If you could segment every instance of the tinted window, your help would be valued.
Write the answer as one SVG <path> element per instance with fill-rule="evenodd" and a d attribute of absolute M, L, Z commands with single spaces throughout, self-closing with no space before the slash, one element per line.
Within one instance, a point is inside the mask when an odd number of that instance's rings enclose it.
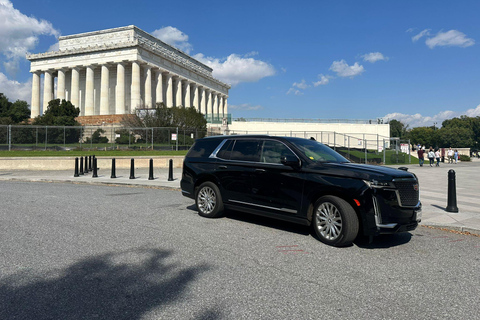
<path fill-rule="evenodd" d="M 339 154 L 335 151 L 324 145 L 314 140 L 309 140 L 298 138 L 289 138 L 289 141 L 296 145 L 299 150 L 308 158 L 316 162 L 329 162 L 340 163 L 349 162 L 348 160 Z"/>
<path fill-rule="evenodd" d="M 276 141 L 270 140 L 266 140 L 263 144 L 261 155 L 261 162 L 270 163 L 281 164 L 281 159 L 283 156 L 290 155 L 295 156 L 283 143 Z"/>
<path fill-rule="evenodd" d="M 254 162 L 260 162 L 260 147 L 261 141 L 255 140 L 236 140 L 231 153 L 231 160 L 249 161 Z"/>
<path fill-rule="evenodd" d="M 226 159 L 229 160 L 230 158 L 231 150 L 234 143 L 234 141 L 233 140 L 230 140 L 226 141 L 218 152 L 217 155 L 218 158 Z"/>
<path fill-rule="evenodd" d="M 187 154 L 187 157 L 193 157 L 208 158 L 215 149 L 219 144 L 222 141 L 218 139 L 202 139 L 196 141 Z"/>

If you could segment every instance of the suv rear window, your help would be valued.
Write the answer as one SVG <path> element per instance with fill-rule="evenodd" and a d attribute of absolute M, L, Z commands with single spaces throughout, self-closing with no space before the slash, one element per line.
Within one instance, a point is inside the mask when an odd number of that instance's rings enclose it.
<path fill-rule="evenodd" d="M 209 157 L 222 140 L 216 139 L 203 139 L 201 140 L 197 140 L 191 148 L 187 154 L 186 157 L 207 158 Z"/>

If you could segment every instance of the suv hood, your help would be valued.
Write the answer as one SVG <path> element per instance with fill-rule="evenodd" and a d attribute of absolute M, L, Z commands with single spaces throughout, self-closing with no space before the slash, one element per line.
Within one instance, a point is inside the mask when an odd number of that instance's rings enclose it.
<path fill-rule="evenodd" d="M 362 164 L 348 163 L 323 163 L 309 166 L 305 169 L 316 171 L 320 171 L 325 174 L 338 175 L 347 176 L 353 178 L 367 180 L 389 180 L 401 178 L 409 178 L 407 179 L 415 178 L 414 174 L 409 172 L 389 167 Z"/>

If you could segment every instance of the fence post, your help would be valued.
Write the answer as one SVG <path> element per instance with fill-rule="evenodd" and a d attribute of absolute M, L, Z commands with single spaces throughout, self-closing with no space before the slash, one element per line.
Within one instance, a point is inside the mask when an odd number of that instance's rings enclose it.
<path fill-rule="evenodd" d="M 176 143 L 176 151 L 178 151 L 178 142 L 179 138 L 178 133 L 179 131 L 177 126 L 176 131 L 177 136 Z"/>
<path fill-rule="evenodd" d="M 11 125 L 8 125 L 8 139 L 9 151 L 11 151 Z"/>
<path fill-rule="evenodd" d="M 46 152 L 47 148 L 48 134 L 48 126 L 45 126 L 45 145 L 44 149 Z"/>

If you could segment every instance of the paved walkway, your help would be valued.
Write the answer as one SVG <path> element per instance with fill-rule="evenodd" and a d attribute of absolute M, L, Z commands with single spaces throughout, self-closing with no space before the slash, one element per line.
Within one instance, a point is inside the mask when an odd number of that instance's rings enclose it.
<path fill-rule="evenodd" d="M 480 161 L 475 159 L 473 162 L 453 164 L 440 164 L 440 167 L 431 167 L 427 164 L 422 167 L 415 165 L 401 165 L 393 167 L 405 166 L 419 177 L 420 185 L 420 195 L 423 206 L 423 212 L 422 225 L 438 227 L 480 235 Z M 78 177 L 74 177 L 74 171 L 28 171 L 4 170 L 0 169 L 0 180 L 58 182 L 64 182 L 86 184 L 104 184 L 138 186 L 180 190 L 181 169 L 174 169 L 173 174 L 174 181 L 168 181 L 168 169 L 154 169 L 154 180 L 148 180 L 148 168 L 135 170 L 135 179 L 130 179 L 130 170 L 117 170 L 115 179 L 110 178 L 111 174 L 110 169 L 101 169 L 98 173 L 98 178 L 92 178 L 92 173 Z M 446 212 L 448 183 L 448 172 L 451 168 L 455 171 L 458 213 L 452 213 Z"/>

